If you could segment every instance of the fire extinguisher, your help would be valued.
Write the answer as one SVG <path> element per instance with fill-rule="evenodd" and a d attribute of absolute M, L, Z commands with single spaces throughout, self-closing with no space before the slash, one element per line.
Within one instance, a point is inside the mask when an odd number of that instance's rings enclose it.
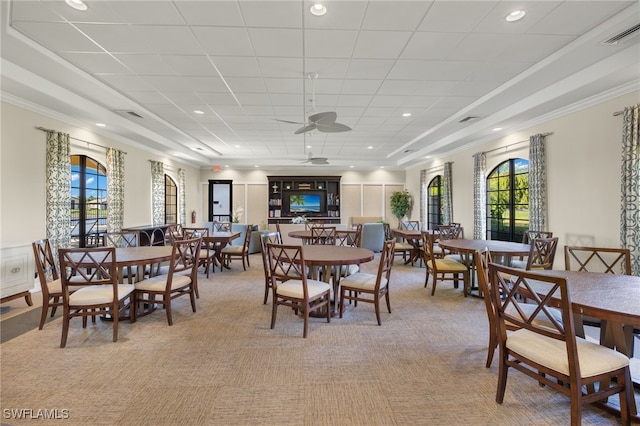
<path fill-rule="evenodd" d="M 196 211 L 192 211 L 191 218 L 191 223 L 194 224 L 196 223 Z"/>

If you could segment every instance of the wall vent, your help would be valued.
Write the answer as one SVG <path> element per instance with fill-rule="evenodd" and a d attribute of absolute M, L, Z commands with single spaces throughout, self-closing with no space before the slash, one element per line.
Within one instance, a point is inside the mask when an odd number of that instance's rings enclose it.
<path fill-rule="evenodd" d="M 625 39 L 631 36 L 640 30 L 640 23 L 639 23 L 623 31 L 607 40 L 602 43 L 605 45 L 617 45 Z"/>

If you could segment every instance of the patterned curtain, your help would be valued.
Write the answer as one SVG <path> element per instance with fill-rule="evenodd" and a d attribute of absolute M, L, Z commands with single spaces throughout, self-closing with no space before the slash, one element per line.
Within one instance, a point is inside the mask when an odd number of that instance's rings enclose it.
<path fill-rule="evenodd" d="M 530 219 L 529 228 L 533 230 L 542 231 L 547 231 L 547 191 L 546 178 L 545 139 L 545 135 L 538 134 L 530 137 L 529 154 L 529 207 Z"/>
<path fill-rule="evenodd" d="M 109 232 L 116 232 L 121 230 L 123 225 L 124 211 L 125 175 L 124 152 L 113 148 L 107 148 L 106 154 L 107 162 L 106 168 L 107 170 L 107 228 Z"/>
<path fill-rule="evenodd" d="M 621 215 L 620 232 L 621 246 L 629 249 L 631 253 L 632 269 L 632 275 L 640 276 L 640 136 L 640 126 L 639 122 L 640 104 L 624 109 L 623 121 L 622 144 L 621 197 Z"/>
<path fill-rule="evenodd" d="M 186 199 L 185 195 L 186 187 L 186 174 L 184 169 L 179 169 L 178 174 L 178 204 L 179 208 L 178 217 L 178 221 L 182 226 L 186 226 Z"/>
<path fill-rule="evenodd" d="M 163 225 L 165 220 L 165 185 L 164 166 L 162 162 L 150 160 L 151 164 L 152 190 L 152 212 L 153 226 Z"/>
<path fill-rule="evenodd" d="M 71 242 L 71 174 L 70 151 L 69 134 L 52 131 L 47 131 L 46 176 L 46 236 L 49 240 L 57 263 L 57 250 L 61 247 L 69 247 Z"/>
<path fill-rule="evenodd" d="M 443 223 L 448 224 L 453 221 L 453 215 L 452 192 L 452 162 L 447 162 L 444 164 L 443 181 Z"/>
<path fill-rule="evenodd" d="M 420 173 L 420 215 L 419 219 L 422 224 L 424 230 L 427 225 L 426 210 L 426 203 L 427 199 L 428 183 L 426 182 L 427 172 L 426 170 L 421 170 Z"/>
<path fill-rule="evenodd" d="M 485 174 L 486 164 L 486 155 L 483 153 L 476 153 L 474 156 L 474 223 L 473 238 L 482 240 L 486 238 L 486 218 L 487 214 L 486 209 L 486 178 Z"/>

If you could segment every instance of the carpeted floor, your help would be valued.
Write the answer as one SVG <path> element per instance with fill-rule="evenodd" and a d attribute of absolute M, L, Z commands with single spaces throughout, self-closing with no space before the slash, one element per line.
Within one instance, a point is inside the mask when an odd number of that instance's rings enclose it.
<path fill-rule="evenodd" d="M 251 268 L 245 273 L 237 261 L 230 271 L 217 272 L 208 279 L 200 273 L 198 311 L 193 314 L 186 297 L 174 300 L 174 326 L 168 327 L 163 309 L 132 323 L 121 322 L 118 343 L 111 342 L 111 323 L 99 321 L 83 330 L 79 319 L 72 321 L 66 349 L 59 348 L 61 329 L 59 314 L 39 332 L 37 314 L 23 317 L 34 328 L 1 344 L 1 405 L 4 424 L 129 425 L 447 425 L 557 425 L 570 423 L 569 399 L 516 372 L 510 372 L 504 405 L 495 404 L 497 360 L 489 370 L 484 367 L 488 332 L 483 302 L 477 298 L 465 298 L 448 283 L 440 283 L 433 298 L 424 287 L 424 269 L 396 264 L 392 273 L 391 290 L 392 315 L 383 310 L 381 327 L 376 324 L 372 304 L 349 307 L 343 319 L 312 319 L 307 340 L 302 338 L 302 320 L 285 308 L 280 308 L 275 329 L 270 329 L 271 304 L 262 305 L 264 282 L 260 254 L 251 256 Z M 583 410 L 583 425 L 618 424 L 617 419 L 590 405 Z M 16 419 L 12 409 L 36 418 L 44 409 L 66 420 Z M 371 262 L 363 268 L 373 273 L 378 262 Z"/>

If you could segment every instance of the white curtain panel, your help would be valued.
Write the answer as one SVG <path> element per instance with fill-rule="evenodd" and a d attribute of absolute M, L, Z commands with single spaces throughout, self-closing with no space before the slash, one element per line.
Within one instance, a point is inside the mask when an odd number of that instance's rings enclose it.
<path fill-rule="evenodd" d="M 107 164 L 107 205 L 108 209 L 107 214 L 107 228 L 109 232 L 116 232 L 121 230 L 123 225 L 124 211 L 125 177 L 125 171 L 124 152 L 113 148 L 107 148 L 106 154 Z"/>
<path fill-rule="evenodd" d="M 473 239 L 478 239 L 482 240 L 486 239 L 486 172 L 486 157 L 485 153 L 475 153 L 474 158 L 474 220 Z"/>
<path fill-rule="evenodd" d="M 620 232 L 621 246 L 627 248 L 631 251 L 632 269 L 632 274 L 640 277 L 640 136 L 640 104 L 624 108 L 623 121 L 621 187 L 621 217 Z"/>
<path fill-rule="evenodd" d="M 49 239 L 54 255 L 60 247 L 69 247 L 71 240 L 71 228 L 70 224 L 71 208 L 71 171 L 69 134 L 53 131 L 47 131 L 46 164 L 46 237 Z"/>
<path fill-rule="evenodd" d="M 152 214 L 153 226 L 163 225 L 165 220 L 165 187 L 164 166 L 162 162 L 150 160 L 151 164 L 152 190 Z"/>

